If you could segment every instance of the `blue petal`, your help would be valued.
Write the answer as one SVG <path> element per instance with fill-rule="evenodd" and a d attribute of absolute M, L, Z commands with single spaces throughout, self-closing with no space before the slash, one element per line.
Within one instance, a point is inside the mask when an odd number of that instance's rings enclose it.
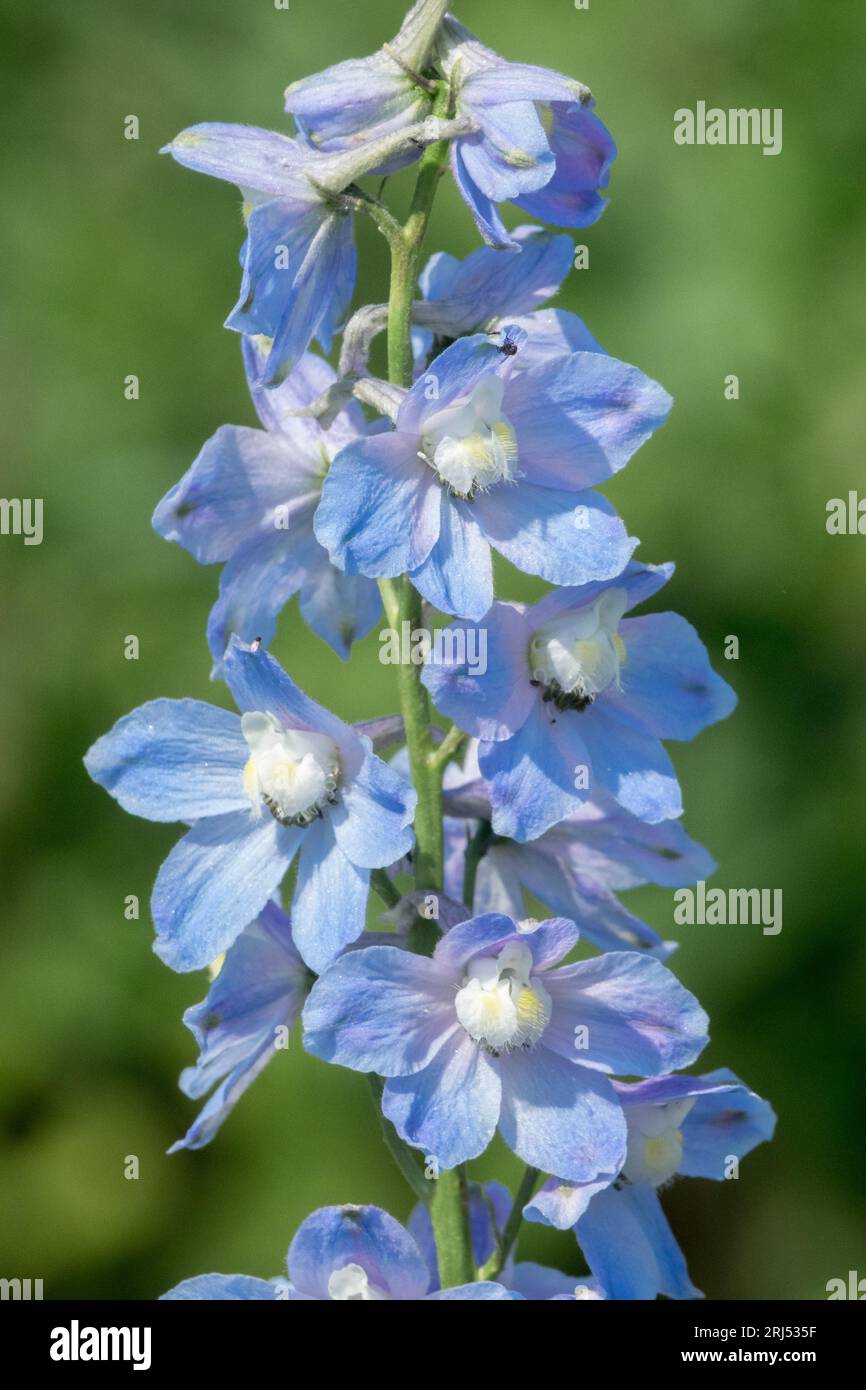
<path fill-rule="evenodd" d="M 336 957 L 344 947 L 356 941 L 364 931 L 369 882 L 369 869 L 358 867 L 348 859 L 334 839 L 334 829 L 327 818 L 315 822 L 303 833 L 297 879 L 292 906 L 293 935 L 302 957 L 312 970 L 321 973 Z"/>
<path fill-rule="evenodd" d="M 583 1183 L 567 1183 L 556 1177 L 548 1179 L 524 1208 L 523 1215 L 527 1221 L 549 1226 L 559 1230 L 570 1230 L 587 1209 L 594 1196 L 610 1185 L 613 1174 L 597 1180 Z"/>
<path fill-rule="evenodd" d="M 434 966 L 432 961 L 391 946 L 375 946 L 345 954 L 315 983 L 304 1009 L 304 1046 L 311 1054 L 351 1069 L 388 1076 L 410 1073 L 424 1068 L 458 1026 L 455 1013 L 453 981 Z"/>
<path fill-rule="evenodd" d="M 281 610 L 307 579 L 312 568 L 328 559 L 312 533 L 312 507 L 305 515 L 295 516 L 288 529 L 279 529 L 267 524 L 239 547 L 224 568 L 220 578 L 219 597 L 208 618 L 207 631 L 208 643 L 215 662 L 214 676 L 221 674 L 224 653 L 233 634 L 245 644 L 257 640 L 266 647 L 275 635 L 277 618 Z"/>
<path fill-rule="evenodd" d="M 500 1284 L 484 1281 L 479 1281 L 474 1283 L 460 1286 L 453 1286 L 446 1289 L 437 1291 L 427 1296 L 427 1300 L 448 1301 L 485 1301 L 504 1300 L 513 1301 L 523 1298 L 521 1294 L 514 1290 L 509 1290 Z"/>
<path fill-rule="evenodd" d="M 519 244 L 509 235 L 494 203 L 484 195 L 471 178 L 465 166 L 463 155 L 463 141 L 455 140 L 452 144 L 450 156 L 451 168 L 458 191 L 471 212 L 483 240 L 492 248 L 515 252 L 520 250 Z"/>
<path fill-rule="evenodd" d="M 452 623 L 445 634 L 453 640 L 442 645 L 441 659 L 434 652 L 422 671 L 422 681 L 439 710 L 466 732 L 483 739 L 498 740 L 509 737 L 523 725 L 535 703 L 536 695 L 529 682 L 528 652 L 531 630 L 519 609 L 503 603 L 495 603 L 482 623 Z M 475 669 L 482 659 L 486 662 L 486 670 Z M 468 660 L 474 650 L 478 663 Z"/>
<path fill-rule="evenodd" d="M 616 145 L 603 123 L 587 106 L 555 102 L 551 104 L 552 120 L 547 136 L 557 163 L 555 173 L 545 186 L 537 191 L 521 195 L 515 201 L 522 209 L 541 220 L 558 226 L 585 227 L 597 221 L 608 202 L 599 191 L 607 186 L 610 168 L 617 154 Z"/>
<path fill-rule="evenodd" d="M 227 560 L 240 544 L 256 534 L 264 524 L 274 528 L 277 507 L 283 508 L 283 524 L 292 524 L 298 511 L 316 501 L 321 485 L 321 455 L 315 452 L 315 440 L 304 438 L 305 450 L 295 441 L 247 427 L 222 426 L 204 447 L 184 477 L 169 491 L 156 508 L 152 523 L 160 535 L 185 547 L 201 564 Z"/>
<path fill-rule="evenodd" d="M 612 1176 L 620 1170 L 625 1157 L 626 1123 L 612 1085 L 606 1078 L 562 1058 L 545 1046 L 546 1039 L 532 1052 L 515 1051 L 501 1059 L 502 1105 L 499 1127 L 506 1144 L 526 1163 L 576 1182 L 587 1182 L 603 1174 Z"/>
<path fill-rule="evenodd" d="M 493 601 L 493 577 L 490 550 L 471 507 L 463 501 L 450 498 L 443 488 L 441 496 L 441 524 L 438 539 L 422 565 L 410 573 L 410 580 L 432 606 L 440 611 L 479 620 L 487 613 Z"/>
<path fill-rule="evenodd" d="M 300 611 L 306 623 L 344 659 L 348 659 L 353 643 L 367 635 L 381 618 L 381 600 L 376 582 L 365 577 L 346 575 L 329 563 L 326 551 L 317 543 L 319 562 L 309 570 L 300 592 Z"/>
<path fill-rule="evenodd" d="M 545 976 L 545 986 L 553 1001 L 553 1016 L 543 1039 L 565 1059 L 622 1075 L 655 1076 L 690 1065 L 707 1043 L 708 1017 L 694 997 L 662 963 L 636 952 L 611 952 L 561 968 Z M 587 1028 L 588 1046 L 577 1051 L 575 1038 L 578 1025 Z"/>
<path fill-rule="evenodd" d="M 626 1185 L 620 1190 L 610 1188 L 596 1196 L 576 1226 L 576 1235 L 590 1268 L 611 1299 L 624 1300 L 653 1300 L 660 1292 L 676 1300 L 701 1297 L 689 1279 L 684 1257 L 668 1224 L 654 1188 Z"/>
<path fill-rule="evenodd" d="M 527 612 L 534 631 L 562 612 L 590 604 L 601 594 L 612 587 L 625 590 L 628 597 L 628 608 L 633 608 L 654 595 L 669 581 L 674 572 L 673 564 L 649 565 L 632 561 L 615 580 L 589 583 L 583 586 L 562 588 L 548 593 Z"/>
<path fill-rule="evenodd" d="M 529 483 L 579 492 L 606 480 L 623 467 L 642 444 L 664 423 L 673 402 L 666 391 L 636 368 L 599 352 L 578 352 L 568 357 L 558 356 L 547 363 L 513 374 L 509 381 L 503 408 L 516 433 L 520 465 Z"/>
<path fill-rule="evenodd" d="M 610 708 L 622 712 L 626 720 L 648 733 L 664 739 L 690 740 L 709 725 L 728 716 L 736 705 L 736 696 L 731 688 L 711 667 L 706 649 L 692 626 L 677 613 L 654 614 L 622 621 L 620 635 L 626 648 L 622 690 L 610 689 Z"/>
<path fill-rule="evenodd" d="M 566 1298 L 574 1300 L 577 1287 L 588 1287 L 592 1282 L 583 1279 L 579 1276 L 564 1274 L 557 1270 L 531 1262 L 520 1262 L 515 1264 L 507 1277 L 508 1286 L 528 1300 L 537 1301 Z"/>
<path fill-rule="evenodd" d="M 590 755 L 592 785 L 608 789 L 624 809 L 641 819 L 653 823 L 681 816 L 683 809 L 681 790 L 671 761 L 658 739 L 635 730 L 607 713 L 607 701 L 602 697 L 596 704 L 574 718 L 582 721 L 579 727 Z"/>
<path fill-rule="evenodd" d="M 521 257 L 500 254 L 490 248 L 482 247 L 461 260 L 444 253 L 436 253 L 428 262 L 418 282 L 431 312 L 440 315 L 434 327 L 437 333 L 452 337 L 477 331 L 493 320 L 505 317 L 512 323 L 517 316 L 528 315 L 555 294 L 571 269 L 574 251 L 571 239 L 536 227 L 521 227 L 512 234 L 521 249 Z"/>
<path fill-rule="evenodd" d="M 158 936 L 154 948 L 164 962 L 179 972 L 204 968 L 230 947 L 245 926 L 260 912 L 276 890 L 297 849 L 303 831 L 282 827 L 269 815 L 258 822 L 249 809 L 199 821 L 173 849 L 161 867 L 152 894 L 151 909 Z"/>
<path fill-rule="evenodd" d="M 273 196 L 295 191 L 302 186 L 300 170 L 305 154 L 303 147 L 290 138 L 268 130 L 244 125 L 213 123 L 204 123 L 189 128 L 182 132 L 163 150 L 184 166 L 236 184 L 239 188 Z M 316 196 L 310 186 L 310 200 Z"/>
<path fill-rule="evenodd" d="M 524 371 L 543 365 L 556 356 L 569 356 L 581 352 L 604 353 L 604 350 L 580 318 L 567 310 L 546 308 L 531 314 L 510 316 L 508 321 L 524 331 L 527 335 L 525 343 L 520 352 L 520 370 Z"/>
<path fill-rule="evenodd" d="M 186 1011 L 184 1021 L 196 1038 L 201 1053 L 195 1067 L 184 1070 L 180 1086 L 189 1097 L 198 1098 L 217 1088 L 183 1139 L 168 1151 L 200 1148 L 210 1142 L 230 1110 L 274 1054 L 276 1029 L 290 1028 L 301 1009 L 309 978 L 292 941 L 289 918 L 272 902 L 242 933 L 227 953 L 224 962 L 204 1001 Z"/>
<path fill-rule="evenodd" d="M 186 1279 L 162 1296 L 160 1301 L 204 1300 L 225 1301 L 276 1300 L 279 1296 L 279 1291 L 273 1283 L 251 1276 L 210 1274 Z"/>
<path fill-rule="evenodd" d="M 526 721 L 513 737 L 503 742 L 482 742 L 479 752 L 479 764 L 489 786 L 492 809 L 492 823 L 495 833 L 522 842 L 535 839 L 579 807 L 586 794 L 575 789 L 576 768 L 580 765 L 589 765 L 589 756 L 585 749 L 582 756 L 576 739 L 563 740 L 565 717 L 552 721 L 536 700 Z"/>
<path fill-rule="evenodd" d="M 533 101 L 511 100 L 490 104 L 472 101 L 472 78 L 460 88 L 459 110 L 471 114 L 479 127 L 478 133 L 460 139 L 460 152 L 467 175 L 483 195 L 495 203 L 511 200 L 523 193 L 535 191 L 548 181 L 554 172 L 555 162 Z"/>
<path fill-rule="evenodd" d="M 337 742 L 344 754 L 343 775 L 353 772 L 362 760 L 362 750 L 359 740 L 352 730 L 334 715 L 304 694 L 275 660 L 263 649 L 250 648 L 233 639 L 226 652 L 224 662 L 225 679 L 238 706 L 243 712 L 255 711 L 270 712 L 287 727 L 325 734 Z"/>
<path fill-rule="evenodd" d="M 500 349 L 486 333 L 461 338 L 443 351 L 435 360 L 428 373 L 417 380 L 401 403 L 397 420 L 397 431 L 412 437 L 411 449 L 416 450 L 418 446 L 415 437 L 423 433 L 425 419 L 470 394 L 479 381 L 497 371 L 507 377 L 513 360 L 504 356 Z"/>
<path fill-rule="evenodd" d="M 242 774 L 248 754 L 236 714 L 199 701 L 159 699 L 148 703 L 120 719 L 111 731 L 92 746 L 83 760 L 90 777 L 109 792 L 129 812 L 159 822 L 184 821 L 240 810 L 249 805 L 243 789 Z"/>
<path fill-rule="evenodd" d="M 601 950 L 639 950 L 669 954 L 658 935 L 646 924 L 627 910 L 608 887 L 593 871 L 581 872 L 555 852 L 545 852 L 553 847 L 546 844 L 549 836 L 522 847 L 505 847 L 499 851 L 500 858 L 508 858 L 513 864 L 513 871 L 528 891 L 562 915 L 573 919 L 579 924 L 582 936 L 591 941 Z M 483 863 L 492 858 L 489 852 Z"/>
<path fill-rule="evenodd" d="M 775 1130 L 776 1117 L 770 1104 L 748 1088 L 728 1069 L 719 1069 L 698 1079 L 719 1086 L 729 1084 L 734 1088 L 726 1092 L 720 1089 L 700 1095 L 682 1124 L 683 1152 L 680 1172 L 688 1176 L 723 1179 L 729 1156 L 741 1158 L 759 1144 L 771 1139 Z"/>
<path fill-rule="evenodd" d="M 299 1292 L 313 1299 L 330 1300 L 328 1284 L 331 1274 L 351 1264 L 359 1265 L 376 1288 L 396 1299 L 411 1300 L 423 1298 L 429 1286 L 429 1273 L 422 1256 L 411 1236 L 394 1218 L 377 1206 L 346 1206 L 322 1208 L 312 1214 L 300 1226 L 289 1248 L 287 1264 L 290 1279 Z"/>
<path fill-rule="evenodd" d="M 342 789 L 339 801 L 329 815 L 337 845 L 353 864 L 370 868 L 388 867 L 410 851 L 415 838 L 411 828 L 418 796 L 410 782 L 370 752 L 350 783 Z"/>
<path fill-rule="evenodd" d="M 487 1147 L 493 1136 L 499 1116 L 501 1089 L 499 1077 L 489 1058 L 461 1029 L 458 1036 L 449 1038 L 423 1070 L 387 1080 L 382 1099 L 382 1112 L 394 1125 L 400 1137 L 437 1161 L 440 1168 L 447 1169 L 479 1156 Z M 451 1009 L 453 1017 L 453 985 Z"/>
<path fill-rule="evenodd" d="M 577 492 L 551 486 L 535 486 L 528 480 L 511 487 L 501 486 L 477 498 L 473 505 L 483 536 L 521 572 L 537 575 L 552 583 L 574 585 L 616 577 L 621 573 L 638 543 L 636 538 L 629 537 L 622 521 L 606 499 L 591 491 Z"/>
<path fill-rule="evenodd" d="M 332 562 L 350 574 L 361 573 L 376 577 L 394 577 L 423 563 L 439 535 L 440 490 L 432 471 L 417 458 L 417 443 L 411 436 L 397 432 L 356 441 L 338 454 L 327 475 L 315 521 L 316 536 L 330 554 Z"/>

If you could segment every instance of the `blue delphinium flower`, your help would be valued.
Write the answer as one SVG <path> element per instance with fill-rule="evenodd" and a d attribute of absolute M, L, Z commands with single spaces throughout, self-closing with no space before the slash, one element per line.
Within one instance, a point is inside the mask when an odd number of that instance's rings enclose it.
<path fill-rule="evenodd" d="M 719 1069 L 700 1077 L 667 1076 L 636 1084 L 614 1083 L 628 1122 L 628 1149 L 623 1171 L 615 1183 L 606 1186 L 569 1184 L 550 1179 L 524 1210 L 526 1218 L 565 1229 L 573 1228 L 590 1268 L 612 1299 L 653 1299 L 660 1293 L 679 1300 L 702 1296 L 689 1279 L 685 1259 L 665 1217 L 657 1192 L 677 1175 L 723 1180 L 732 1176 L 733 1163 L 773 1135 L 776 1118 L 770 1105 L 750 1090 L 729 1069 Z"/>
<path fill-rule="evenodd" d="M 292 940 L 290 918 L 274 903 L 268 903 L 228 950 L 205 999 L 185 1012 L 183 1021 L 192 1032 L 201 1051 L 196 1066 L 185 1069 L 180 1078 L 181 1089 L 193 1100 L 212 1093 L 185 1136 L 168 1150 L 198 1149 L 210 1142 L 234 1106 L 281 1046 L 299 1014 L 313 977 L 301 959 Z"/>
<path fill-rule="evenodd" d="M 243 275 L 239 300 L 225 325 L 243 334 L 262 336 L 272 341 L 263 362 L 262 383 L 273 387 L 291 371 L 315 337 L 327 353 L 351 302 L 357 272 L 351 209 L 341 194 L 354 180 L 406 150 L 413 152 L 441 135 L 441 123 L 431 120 L 341 153 L 320 154 L 288 136 L 250 126 L 206 122 L 183 131 L 163 149 L 182 165 L 237 185 L 243 194 L 247 228 L 242 254 Z"/>
<path fill-rule="evenodd" d="M 661 739 L 687 740 L 730 713 L 737 701 L 732 690 L 711 668 L 706 650 L 691 625 L 674 612 L 623 619 L 625 613 L 660 589 L 671 576 L 674 567 L 631 564 L 613 580 L 553 591 L 532 607 L 497 602 L 484 619 L 488 642 L 487 672 L 478 675 L 446 651 L 442 660 L 425 667 L 423 679 L 437 707 L 461 728 L 480 739 L 479 767 L 489 786 L 494 832 L 522 841 L 533 839 L 579 808 L 598 789 L 608 790 L 626 811 L 653 824 L 682 813 L 681 789 Z"/>
<path fill-rule="evenodd" d="M 553 969 L 579 940 L 578 927 L 563 919 L 517 924 L 507 916 L 486 914 L 456 925 L 439 940 L 432 958 L 382 945 L 345 954 L 316 982 L 304 1008 L 304 1047 L 318 1057 L 356 1070 L 385 1076 L 382 1110 L 402 1138 L 449 1169 L 482 1153 L 498 1128 L 506 1143 L 528 1164 L 582 1181 L 615 1176 L 624 1162 L 626 1129 L 621 1107 L 606 1073 L 649 1076 L 689 1064 L 705 1045 L 707 1016 L 663 964 L 642 954 L 617 952 Z"/>
<path fill-rule="evenodd" d="M 435 607 L 447 613 L 481 619 L 493 601 L 491 545 L 521 570 L 560 584 L 576 584 L 618 576 L 635 546 L 609 502 L 590 489 L 615 474 L 664 420 L 671 403 L 666 392 L 637 369 L 598 352 L 573 352 L 522 372 L 514 369 L 526 334 L 517 329 L 494 342 L 482 334 L 462 338 L 436 358 L 430 378 L 419 379 L 401 402 L 394 431 L 351 443 L 333 460 L 314 522 L 317 537 L 345 572 L 393 577 L 407 570 L 414 585 Z"/>
<path fill-rule="evenodd" d="M 376 1206 L 341 1206 L 324 1207 L 311 1214 L 300 1226 L 290 1246 L 287 1258 L 288 1279 L 269 1281 L 248 1276 L 211 1274 L 188 1279 L 161 1297 L 166 1300 L 265 1300 L 314 1301 L 471 1300 L 475 1301 L 514 1300 L 521 1296 L 487 1280 L 441 1290 L 431 1288 L 431 1274 L 414 1238 L 391 1215 Z"/>
<path fill-rule="evenodd" d="M 370 739 L 307 697 L 267 653 L 233 640 L 226 653 L 223 673 L 242 716 L 195 700 L 154 700 L 126 716 L 90 749 L 84 762 L 92 778 L 107 789 L 126 810 L 152 820 L 193 822 L 190 829 L 168 856 L 156 880 L 151 905 L 157 936 L 155 950 L 166 963 L 180 972 L 202 968 L 224 952 L 273 895 L 297 853 L 298 869 L 292 912 L 292 934 L 305 963 L 318 972 L 363 931 L 370 869 L 389 865 L 411 848 L 415 790 L 373 753 Z"/>
<path fill-rule="evenodd" d="M 648 883 L 677 888 L 709 878 L 716 867 L 709 853 L 687 834 L 679 821 L 670 820 L 652 826 L 623 811 L 609 794 L 601 792 L 534 841 L 521 843 L 490 833 L 476 872 L 473 902 L 466 906 L 473 914 L 496 911 L 518 919 L 525 915 L 524 890 L 544 902 L 555 914 L 575 919 L 584 938 L 602 950 L 644 950 L 664 960 L 676 949 L 620 903 L 617 893 Z M 463 768 L 451 763 L 445 778 L 446 891 L 458 901 L 462 894 L 468 841 L 489 826 L 493 814 L 488 789 L 477 766 L 477 743 L 472 741 Z"/>
<path fill-rule="evenodd" d="M 285 110 L 295 118 L 299 138 L 315 149 L 331 152 L 356 149 L 363 142 L 391 134 L 423 119 L 431 111 L 431 95 L 424 82 L 418 80 L 428 63 L 439 27 L 448 7 L 448 0 L 416 0 L 396 36 L 373 55 L 359 59 L 350 59 L 292 83 L 285 91 Z M 391 161 L 385 172 L 418 158 L 418 150 Z"/>
<path fill-rule="evenodd" d="M 595 1279 L 563 1274 L 558 1270 L 529 1261 L 517 1261 L 512 1251 L 497 1278 L 497 1283 L 531 1301 L 596 1300 L 605 1299 L 605 1294 Z M 505 1186 L 495 1181 L 482 1184 L 469 1184 L 469 1222 L 473 1256 L 477 1268 L 481 1269 L 494 1254 L 513 1205 L 511 1194 Z M 427 1261 L 434 1289 L 440 1287 L 437 1251 L 429 1208 L 419 1202 L 411 1213 L 407 1226 Z"/>
<path fill-rule="evenodd" d="M 370 57 L 345 61 L 290 85 L 285 94 L 285 109 L 294 116 L 300 138 L 319 151 L 340 152 L 400 130 L 430 111 L 432 88 L 422 73 L 429 57 L 437 64 L 449 86 L 454 110 L 472 121 L 473 130 L 453 141 L 450 163 L 457 186 L 485 240 L 492 246 L 519 252 L 521 244 L 507 232 L 496 206 L 509 200 L 539 219 L 561 226 L 582 227 L 597 221 L 607 203 L 602 193 L 617 149 L 608 131 L 592 110 L 594 102 L 586 85 L 550 69 L 505 60 L 484 45 L 451 16 L 441 22 L 446 6 L 439 0 L 419 0 L 394 40 Z M 379 167 L 386 172 L 409 162 L 411 155 L 406 152 Z"/>
<path fill-rule="evenodd" d="M 439 49 L 443 70 L 452 83 L 456 112 L 471 117 L 479 130 L 454 142 L 451 149 L 451 167 L 458 187 L 485 241 L 493 247 L 520 250 L 502 222 L 497 205 L 509 200 L 539 219 L 559 226 L 582 227 L 597 221 L 607 204 L 602 192 L 617 152 L 612 137 L 591 108 L 594 104 L 590 91 L 581 83 L 546 68 L 508 62 L 483 45 L 451 16 L 447 18 L 440 32 Z"/>
<path fill-rule="evenodd" d="M 334 370 L 320 357 L 306 352 L 289 378 L 270 392 L 258 386 L 264 354 L 260 339 L 242 338 L 244 364 L 252 397 L 265 430 L 225 425 L 207 442 L 186 474 L 159 503 L 152 522 L 159 534 L 185 547 L 200 563 L 224 563 L 218 600 L 210 615 L 207 633 L 218 676 L 226 646 L 233 633 L 247 643 L 257 638 L 267 647 L 273 637 L 280 608 L 297 592 L 302 616 L 345 659 L 353 641 L 366 635 L 382 610 L 375 581 L 362 576 L 349 576 L 334 567 L 313 533 L 313 518 L 330 461 L 348 443 L 369 433 L 361 408 L 350 401 L 326 430 L 316 419 L 297 416 L 336 381 Z"/>

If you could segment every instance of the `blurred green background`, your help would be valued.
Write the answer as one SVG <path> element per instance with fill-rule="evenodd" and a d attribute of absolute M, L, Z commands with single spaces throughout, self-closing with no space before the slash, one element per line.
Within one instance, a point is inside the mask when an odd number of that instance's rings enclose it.
<path fill-rule="evenodd" d="M 152 1297 L 180 1278 L 210 1269 L 276 1274 L 293 1228 L 315 1206 L 336 1201 L 379 1202 L 403 1218 L 412 1203 L 383 1149 L 363 1079 L 306 1058 L 295 1035 L 205 1152 L 164 1156 L 195 1112 L 174 1084 L 195 1050 L 180 1013 L 206 991 L 205 978 L 172 976 L 153 956 L 146 906 L 153 878 L 177 831 L 132 820 L 84 777 L 80 755 L 124 711 L 159 694 L 229 701 L 210 681 L 203 625 L 218 577 L 150 532 L 150 510 L 221 422 L 252 423 L 235 336 L 219 326 L 236 296 L 241 223 L 235 190 L 184 171 L 155 152 L 185 125 L 216 118 L 288 129 L 280 98 L 286 83 L 339 59 L 370 52 L 399 27 L 400 0 L 293 0 L 287 12 L 264 0 L 48 0 L 28 6 L 3 0 L 0 9 L 7 199 L 0 231 L 4 307 L 2 495 L 45 498 L 45 543 L 0 537 L 2 680 L 0 723 L 3 954 L 0 972 L 0 1275 L 44 1278 L 46 1297 Z M 677 399 L 671 420 L 609 490 L 649 559 L 679 562 L 665 601 L 695 622 L 742 701 L 735 718 L 674 752 L 686 792 L 687 826 L 719 859 L 718 885 L 784 889 L 784 931 L 774 938 L 751 926 L 682 928 L 676 970 L 711 1012 L 714 1037 L 701 1065 L 730 1065 L 777 1106 L 778 1139 L 745 1161 L 739 1184 L 679 1183 L 665 1199 L 697 1283 L 712 1297 L 824 1298 L 827 1279 L 866 1268 L 862 1166 L 864 1045 L 864 615 L 866 538 L 826 535 L 826 500 L 865 486 L 863 414 L 862 148 L 866 14 L 856 3 L 597 0 L 583 13 L 568 0 L 463 0 L 458 15 L 503 55 L 561 68 L 591 85 L 620 149 L 604 219 L 576 240 L 590 246 L 590 270 L 571 273 L 561 303 L 581 313 L 606 348 L 661 380 Z M 393 670 L 378 664 L 375 635 L 357 653 L 350 673 L 290 607 L 274 650 L 309 692 L 351 719 L 394 709 Z M 701 99 L 712 105 L 784 108 L 784 153 L 766 159 L 757 148 L 677 148 L 672 113 Z M 445 181 L 429 244 L 464 255 L 478 243 L 469 215 Z M 522 1250 L 577 1273 L 582 1267 L 572 1238 L 529 1227 Z M 362 225 L 360 297 L 375 302 L 385 295 L 385 247 Z M 650 888 L 631 900 L 661 932 L 672 935 L 672 895 Z M 514 1179 L 516 1164 L 496 1147 L 473 1171 Z M 124 920 L 124 896 L 141 896 L 142 920 Z M 740 637 L 739 662 L 722 660 L 725 635 Z M 723 378 L 739 374 L 740 401 L 724 400 Z M 538 587 L 511 575 L 509 596 L 530 596 Z M 124 400 L 126 374 L 140 376 L 141 399 Z M 141 140 L 123 139 L 126 115 L 139 116 Z M 126 635 L 140 637 L 140 660 L 123 659 Z M 139 1181 L 122 1176 L 128 1154 L 141 1157 Z"/>

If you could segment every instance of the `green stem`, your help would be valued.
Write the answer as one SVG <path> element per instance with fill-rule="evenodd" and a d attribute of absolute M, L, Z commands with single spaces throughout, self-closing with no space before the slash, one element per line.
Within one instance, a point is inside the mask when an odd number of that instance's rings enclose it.
<path fill-rule="evenodd" d="M 447 764 L 459 754 L 464 744 L 468 740 L 468 736 L 456 726 L 452 726 L 441 743 L 428 756 L 428 762 L 431 767 L 444 770 Z"/>
<path fill-rule="evenodd" d="M 370 885 L 387 909 L 395 908 L 401 899 L 400 892 L 388 877 L 384 869 L 374 869 L 371 873 Z"/>
<path fill-rule="evenodd" d="M 436 1241 L 440 1284 L 443 1289 L 473 1282 L 475 1278 L 474 1256 L 472 1250 L 469 1223 L 469 1194 L 465 1166 L 461 1166 L 454 1169 L 443 1171 L 435 1181 L 431 1209 L 431 1217 Z"/>
<path fill-rule="evenodd" d="M 415 825 L 415 887 L 440 893 L 444 880 L 444 842 L 442 816 L 442 775 L 444 763 L 436 759 L 431 734 L 431 709 L 428 694 L 421 682 L 421 667 L 413 663 L 398 666 L 399 691 L 412 778 L 418 797 Z M 448 153 L 447 141 L 427 147 L 422 157 L 410 211 L 400 237 L 391 237 L 391 278 L 388 321 L 388 370 L 390 383 L 407 389 L 412 383 L 411 314 L 421 253 L 436 190 Z M 470 1282 L 475 1276 L 469 1220 L 468 1184 L 464 1167 L 441 1172 L 432 1187 L 431 1214 L 442 1287 Z M 414 630 L 422 625 L 421 598 L 405 574 L 398 580 L 381 580 L 380 588 L 389 625 L 399 632 L 404 621 Z M 410 949 L 431 955 L 438 935 L 435 923 L 418 918 L 409 936 Z M 433 115 L 445 115 L 450 95 L 444 86 L 437 95 Z"/>
<path fill-rule="evenodd" d="M 541 1171 L 533 1167 L 527 1167 L 517 1192 L 505 1226 L 497 1243 L 497 1248 L 493 1255 L 478 1271 L 478 1280 L 495 1280 L 502 1271 L 516 1241 L 523 1218 L 523 1209 L 532 1196 Z"/>

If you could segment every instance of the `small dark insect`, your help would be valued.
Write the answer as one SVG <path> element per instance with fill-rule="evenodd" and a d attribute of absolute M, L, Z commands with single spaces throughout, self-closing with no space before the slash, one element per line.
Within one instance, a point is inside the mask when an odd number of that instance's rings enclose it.
<path fill-rule="evenodd" d="M 518 350 L 518 346 L 512 341 L 508 339 L 500 345 L 498 345 L 498 351 L 505 356 L 513 356 L 517 354 Z"/>

